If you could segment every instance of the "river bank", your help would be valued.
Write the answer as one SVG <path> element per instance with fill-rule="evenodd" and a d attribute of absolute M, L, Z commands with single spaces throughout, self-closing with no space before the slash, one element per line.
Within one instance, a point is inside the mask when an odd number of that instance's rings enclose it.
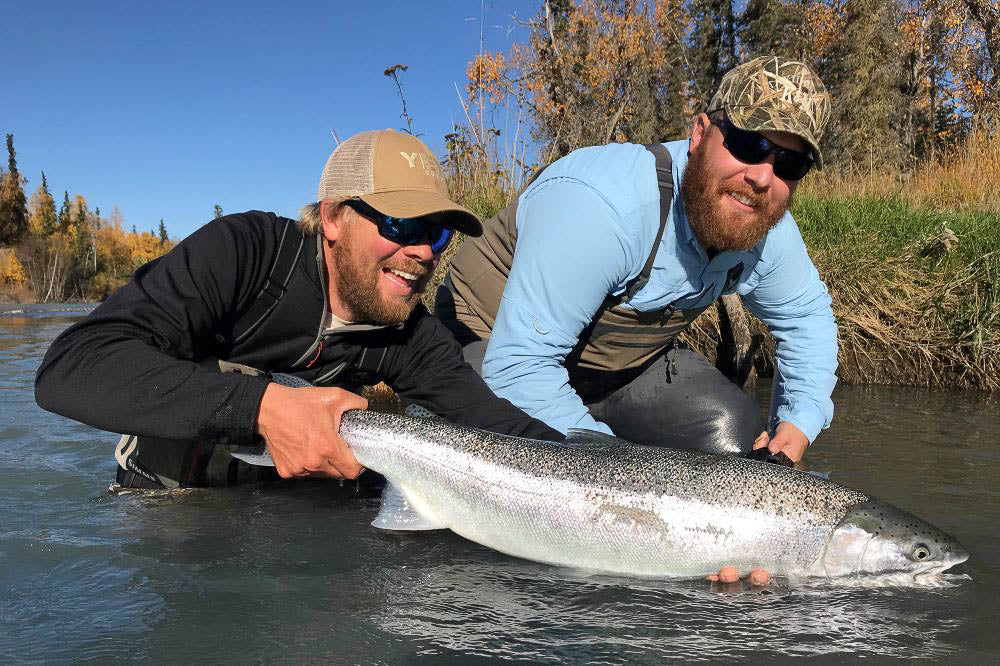
<path fill-rule="evenodd" d="M 831 295 L 838 325 L 840 381 L 850 384 L 899 385 L 983 390 L 991 393 L 1000 389 L 1000 214 L 987 212 L 949 212 L 916 207 L 895 196 L 871 196 L 831 199 L 808 194 L 797 199 L 792 210 L 814 262 Z M 697 321 L 684 340 L 714 360 L 720 336 L 717 311 L 711 308 Z M 763 325 L 749 314 L 751 334 L 763 341 L 754 360 L 759 376 L 773 372 L 774 342 Z"/>

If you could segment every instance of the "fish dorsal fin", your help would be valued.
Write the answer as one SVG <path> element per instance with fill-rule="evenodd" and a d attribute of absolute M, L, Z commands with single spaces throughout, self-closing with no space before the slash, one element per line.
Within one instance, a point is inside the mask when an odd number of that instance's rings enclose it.
<path fill-rule="evenodd" d="M 566 439 L 559 443 L 568 447 L 583 448 L 606 448 L 620 446 L 635 446 L 632 442 L 612 435 L 591 429 L 574 428 L 568 430 Z"/>
<path fill-rule="evenodd" d="M 389 481 L 382 492 L 382 505 L 379 513 L 371 525 L 379 529 L 407 531 L 419 531 L 424 530 L 447 529 L 447 527 L 421 514 L 413 507 L 399 487 Z"/>

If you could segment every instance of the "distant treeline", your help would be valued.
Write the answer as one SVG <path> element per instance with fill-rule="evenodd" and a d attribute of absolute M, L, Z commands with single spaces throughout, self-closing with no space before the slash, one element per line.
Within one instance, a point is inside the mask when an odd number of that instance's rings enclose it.
<path fill-rule="evenodd" d="M 109 217 L 103 218 L 99 208 L 90 210 L 84 197 L 78 193 L 71 198 L 66 190 L 58 207 L 42 171 L 41 183 L 27 200 L 24 193 L 25 178 L 18 172 L 12 134 L 7 134 L 8 169 L 0 169 L 0 295 L 9 300 L 45 302 L 100 299 L 124 283 L 136 268 L 172 248 L 164 221 L 160 220 L 158 230 L 139 231 L 133 226 L 131 231 L 124 230 L 120 212 L 115 207 Z"/>

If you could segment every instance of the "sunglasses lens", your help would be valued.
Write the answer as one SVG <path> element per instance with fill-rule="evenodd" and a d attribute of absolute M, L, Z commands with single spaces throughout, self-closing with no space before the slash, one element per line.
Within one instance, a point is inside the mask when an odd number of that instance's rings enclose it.
<path fill-rule="evenodd" d="M 805 176 L 814 163 L 810 156 L 792 150 L 779 148 L 762 135 L 730 126 L 724 138 L 724 145 L 734 157 L 743 162 L 751 164 L 757 164 L 765 160 L 772 151 L 776 153 L 774 168 L 775 175 L 785 180 L 799 180 Z"/>
<path fill-rule="evenodd" d="M 799 180 L 806 175 L 813 164 L 813 160 L 809 157 L 800 153 L 789 151 L 785 151 L 777 156 L 774 167 L 774 173 L 780 178 L 787 180 Z"/>
<path fill-rule="evenodd" d="M 453 230 L 439 225 L 430 226 L 418 218 L 394 218 L 383 215 L 379 224 L 379 231 L 382 236 L 401 245 L 421 244 L 426 238 L 433 253 L 437 254 L 447 246 L 453 234 Z"/>
<path fill-rule="evenodd" d="M 724 145 L 735 157 L 741 161 L 752 164 L 756 164 L 766 159 L 771 149 L 771 144 L 767 139 L 759 134 L 731 127 L 725 138 Z"/>
<path fill-rule="evenodd" d="M 413 245 L 422 243 L 426 240 L 434 254 L 440 253 L 449 243 L 454 234 L 454 230 L 437 224 L 429 224 L 422 218 L 396 218 L 382 213 L 362 202 L 352 200 L 348 202 L 349 206 L 357 212 L 375 223 L 379 234 L 388 240 L 401 245 Z"/>
<path fill-rule="evenodd" d="M 429 236 L 431 249 L 434 254 L 440 253 L 449 243 L 454 233 L 452 229 L 440 226 L 434 226 L 430 228 Z"/>
<path fill-rule="evenodd" d="M 414 243 L 418 241 L 421 229 L 416 227 L 412 224 L 412 220 L 383 216 L 380 218 L 379 231 L 382 236 L 399 244 L 405 245 Z"/>

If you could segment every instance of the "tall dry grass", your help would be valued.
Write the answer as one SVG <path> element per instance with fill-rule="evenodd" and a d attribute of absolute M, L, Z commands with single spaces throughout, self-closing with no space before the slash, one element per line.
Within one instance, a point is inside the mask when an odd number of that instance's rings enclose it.
<path fill-rule="evenodd" d="M 1000 141 L 993 130 L 979 129 L 970 133 L 963 143 L 956 144 L 910 171 L 901 171 L 862 160 L 851 167 L 813 172 L 803 182 L 799 190 L 801 196 L 823 199 L 864 198 L 889 198 L 903 201 L 912 207 L 940 211 L 997 213 L 1000 209 Z"/>

